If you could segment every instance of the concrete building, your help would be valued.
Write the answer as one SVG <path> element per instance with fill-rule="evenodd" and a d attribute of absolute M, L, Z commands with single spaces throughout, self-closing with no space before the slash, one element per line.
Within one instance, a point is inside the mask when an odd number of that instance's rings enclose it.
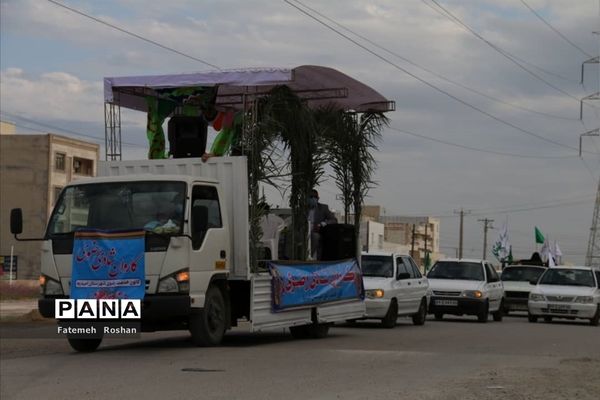
<path fill-rule="evenodd" d="M 445 257 L 439 250 L 439 245 L 440 223 L 439 219 L 430 217 L 417 217 L 389 216 L 383 215 L 383 207 L 376 205 L 365 205 L 363 208 L 363 217 L 368 220 L 376 221 L 384 225 L 384 236 L 383 240 L 386 250 L 395 248 L 395 252 L 411 254 L 417 263 L 423 266 L 425 263 L 425 248 L 429 254 L 430 263 L 434 263 L 437 259 Z M 414 241 L 414 252 L 412 255 L 410 250 L 413 242 L 413 224 L 415 228 Z"/>
<path fill-rule="evenodd" d="M 5 126 L 11 125 L 3 123 L 0 138 L 0 256 L 10 260 L 11 245 L 17 260 L 17 279 L 36 279 L 40 271 L 40 251 L 41 241 L 21 242 L 16 241 L 10 232 L 10 209 L 22 207 L 24 220 L 22 237 L 42 237 L 53 206 L 64 186 L 72 180 L 80 177 L 95 176 L 99 157 L 100 145 L 53 134 L 26 135 L 5 133 Z"/>

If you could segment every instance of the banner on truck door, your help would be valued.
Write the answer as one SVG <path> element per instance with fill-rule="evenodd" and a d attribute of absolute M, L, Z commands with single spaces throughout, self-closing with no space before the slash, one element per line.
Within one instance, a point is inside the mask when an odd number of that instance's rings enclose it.
<path fill-rule="evenodd" d="M 143 299 L 145 292 L 145 269 L 144 265 L 145 231 L 117 231 L 83 230 L 75 233 L 73 252 L 71 283 L 71 298 L 76 299 Z"/>
<path fill-rule="evenodd" d="M 272 276 L 272 311 L 279 311 L 289 308 L 313 305 L 342 300 L 357 299 L 364 299 L 364 292 L 361 271 L 355 259 L 322 263 L 311 262 L 292 264 L 282 264 L 274 262 L 269 262 L 269 269 Z"/>

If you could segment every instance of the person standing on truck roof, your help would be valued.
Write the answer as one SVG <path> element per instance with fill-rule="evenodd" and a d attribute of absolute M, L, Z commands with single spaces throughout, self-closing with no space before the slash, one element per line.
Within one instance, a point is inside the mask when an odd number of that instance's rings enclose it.
<path fill-rule="evenodd" d="M 309 209 L 308 214 L 309 228 L 311 235 L 311 258 L 313 259 L 320 260 L 322 255 L 322 243 L 320 230 L 325 226 L 329 224 L 335 224 L 338 222 L 334 214 L 329 209 L 327 205 L 319 202 L 319 195 L 317 190 L 313 189 L 312 190 L 308 200 Z"/>

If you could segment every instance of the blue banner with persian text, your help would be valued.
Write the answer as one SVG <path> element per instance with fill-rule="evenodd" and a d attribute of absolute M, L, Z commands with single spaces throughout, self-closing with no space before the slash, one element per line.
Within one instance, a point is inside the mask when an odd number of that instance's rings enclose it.
<path fill-rule="evenodd" d="M 74 299 L 143 299 L 145 292 L 145 267 L 144 263 L 145 241 L 145 232 L 140 230 L 128 231 L 83 230 L 75 232 L 73 255 L 70 297 Z"/>
<path fill-rule="evenodd" d="M 364 291 L 361 271 L 355 258 L 336 262 L 312 262 L 288 264 L 269 262 L 269 269 L 272 276 L 272 311 L 280 311 L 285 309 L 319 304 L 343 300 L 358 299 L 364 299 Z"/>

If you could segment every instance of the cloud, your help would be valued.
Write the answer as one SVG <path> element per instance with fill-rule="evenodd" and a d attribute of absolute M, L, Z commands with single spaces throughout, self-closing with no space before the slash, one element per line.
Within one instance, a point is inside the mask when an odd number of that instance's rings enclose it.
<path fill-rule="evenodd" d="M 0 93 L 3 111 L 28 115 L 44 119 L 72 119 L 82 121 L 97 121 L 103 114 L 103 105 L 102 86 L 101 82 L 93 82 L 82 80 L 75 76 L 64 72 L 49 72 L 36 76 L 28 76 L 21 68 L 8 68 L 0 72 Z"/>

